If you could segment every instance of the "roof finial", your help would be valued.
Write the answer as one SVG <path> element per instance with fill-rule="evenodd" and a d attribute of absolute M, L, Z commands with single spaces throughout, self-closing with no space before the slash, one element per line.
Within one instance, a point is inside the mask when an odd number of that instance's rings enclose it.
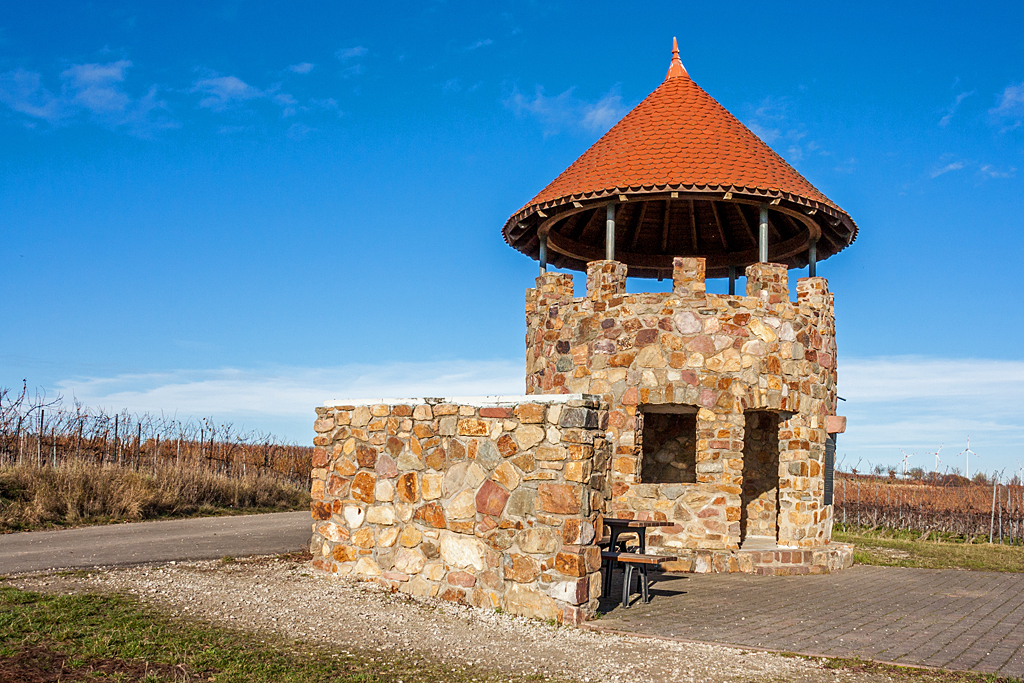
<path fill-rule="evenodd" d="M 678 45 L 676 37 L 673 38 L 672 60 L 665 80 L 672 78 L 682 76 L 688 77 L 688 74 L 680 59 Z"/>

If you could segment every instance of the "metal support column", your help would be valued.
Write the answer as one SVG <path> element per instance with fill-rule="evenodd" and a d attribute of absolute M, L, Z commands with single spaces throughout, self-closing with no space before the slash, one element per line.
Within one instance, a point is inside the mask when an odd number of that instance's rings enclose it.
<path fill-rule="evenodd" d="M 615 223 L 616 203 L 611 203 L 607 205 L 606 214 L 606 260 L 614 260 L 615 256 Z"/>
<path fill-rule="evenodd" d="M 759 262 L 764 263 L 768 262 L 768 208 L 767 204 L 760 204 L 760 210 L 759 233 Z"/>
<path fill-rule="evenodd" d="M 816 277 L 816 240 L 811 240 L 809 244 L 809 255 L 808 257 L 809 277 Z"/>
<path fill-rule="evenodd" d="M 547 267 L 547 235 L 542 233 L 539 237 L 539 256 L 540 270 L 541 274 L 546 273 Z"/>
<path fill-rule="evenodd" d="M 728 291 L 729 295 L 735 295 L 736 273 L 736 266 L 729 266 L 729 287 Z"/>

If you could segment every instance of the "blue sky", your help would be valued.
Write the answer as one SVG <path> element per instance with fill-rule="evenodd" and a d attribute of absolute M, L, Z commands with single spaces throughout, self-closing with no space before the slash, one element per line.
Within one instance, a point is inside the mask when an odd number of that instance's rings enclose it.
<path fill-rule="evenodd" d="M 315 404 L 346 395 L 522 392 L 523 298 L 537 265 L 502 243 L 502 223 L 662 81 L 675 35 L 691 76 L 856 219 L 862 231 L 853 247 L 818 266 L 837 293 L 842 407 L 852 420 L 839 448 L 849 461 L 894 462 L 906 451 L 962 451 L 968 434 L 984 468 L 1016 471 L 1024 456 L 1024 357 L 1019 269 L 1024 252 L 1024 5 L 1008 1 L 978 9 L 958 2 L 922 5 L 793 3 L 767 12 L 763 4 L 646 3 L 639 9 L 616 4 L 373 3 L 37 3 L 23 3 L 0 16 L 0 273 L 0 387 L 21 383 L 106 406 L 216 416 L 306 441 Z M 634 292 L 659 285 L 636 280 Z"/>

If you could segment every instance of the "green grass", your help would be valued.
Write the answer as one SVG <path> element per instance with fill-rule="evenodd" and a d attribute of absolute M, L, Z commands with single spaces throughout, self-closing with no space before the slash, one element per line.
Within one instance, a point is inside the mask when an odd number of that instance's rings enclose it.
<path fill-rule="evenodd" d="M 93 595 L 50 595 L 23 591 L 0 584 L 0 681 L 51 681 L 54 670 L 62 672 L 61 681 L 208 681 L 218 683 L 318 683 L 395 683 L 404 682 L 537 681 L 541 677 L 526 677 L 438 662 L 414 654 L 345 651 L 286 639 L 277 635 L 231 630 L 171 617 L 125 597 Z"/>
<path fill-rule="evenodd" d="M 819 660 L 826 669 L 865 673 L 881 674 L 892 680 L 908 680 L 920 683 L 1021 683 L 1021 679 L 977 672 L 928 669 L 885 664 L 854 658 L 826 658 Z"/>
<path fill-rule="evenodd" d="M 1024 572 L 1024 547 L 1007 545 L 989 544 L 986 539 L 977 539 L 968 544 L 963 537 L 930 534 L 927 540 L 921 541 L 919 532 L 888 530 L 873 530 L 851 527 L 844 529 L 837 527 L 833 532 L 833 539 L 840 542 L 855 544 L 854 559 L 856 564 L 883 566 L 941 569 L 957 569 L 1014 572 Z"/>

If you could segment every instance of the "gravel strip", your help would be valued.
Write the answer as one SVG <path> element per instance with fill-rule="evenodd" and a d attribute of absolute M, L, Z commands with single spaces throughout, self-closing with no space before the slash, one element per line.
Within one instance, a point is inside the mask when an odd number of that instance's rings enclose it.
<path fill-rule="evenodd" d="M 401 594 L 394 594 L 373 583 L 363 583 L 311 574 L 305 565 L 278 558 L 255 558 L 234 562 L 204 561 L 94 570 L 88 573 L 22 576 L 11 579 L 12 584 L 26 590 L 73 592 L 115 592 L 131 595 L 179 615 L 244 629 L 272 631 L 288 637 L 352 651 L 385 651 L 392 654 L 413 653 L 454 664 L 478 666 L 522 674 L 538 674 L 594 682 L 661 683 L 665 681 L 725 681 L 868 682 L 892 680 L 884 675 L 824 670 L 813 661 L 714 645 L 682 643 L 551 626 L 537 621 L 430 599 L 413 599 Z"/>

